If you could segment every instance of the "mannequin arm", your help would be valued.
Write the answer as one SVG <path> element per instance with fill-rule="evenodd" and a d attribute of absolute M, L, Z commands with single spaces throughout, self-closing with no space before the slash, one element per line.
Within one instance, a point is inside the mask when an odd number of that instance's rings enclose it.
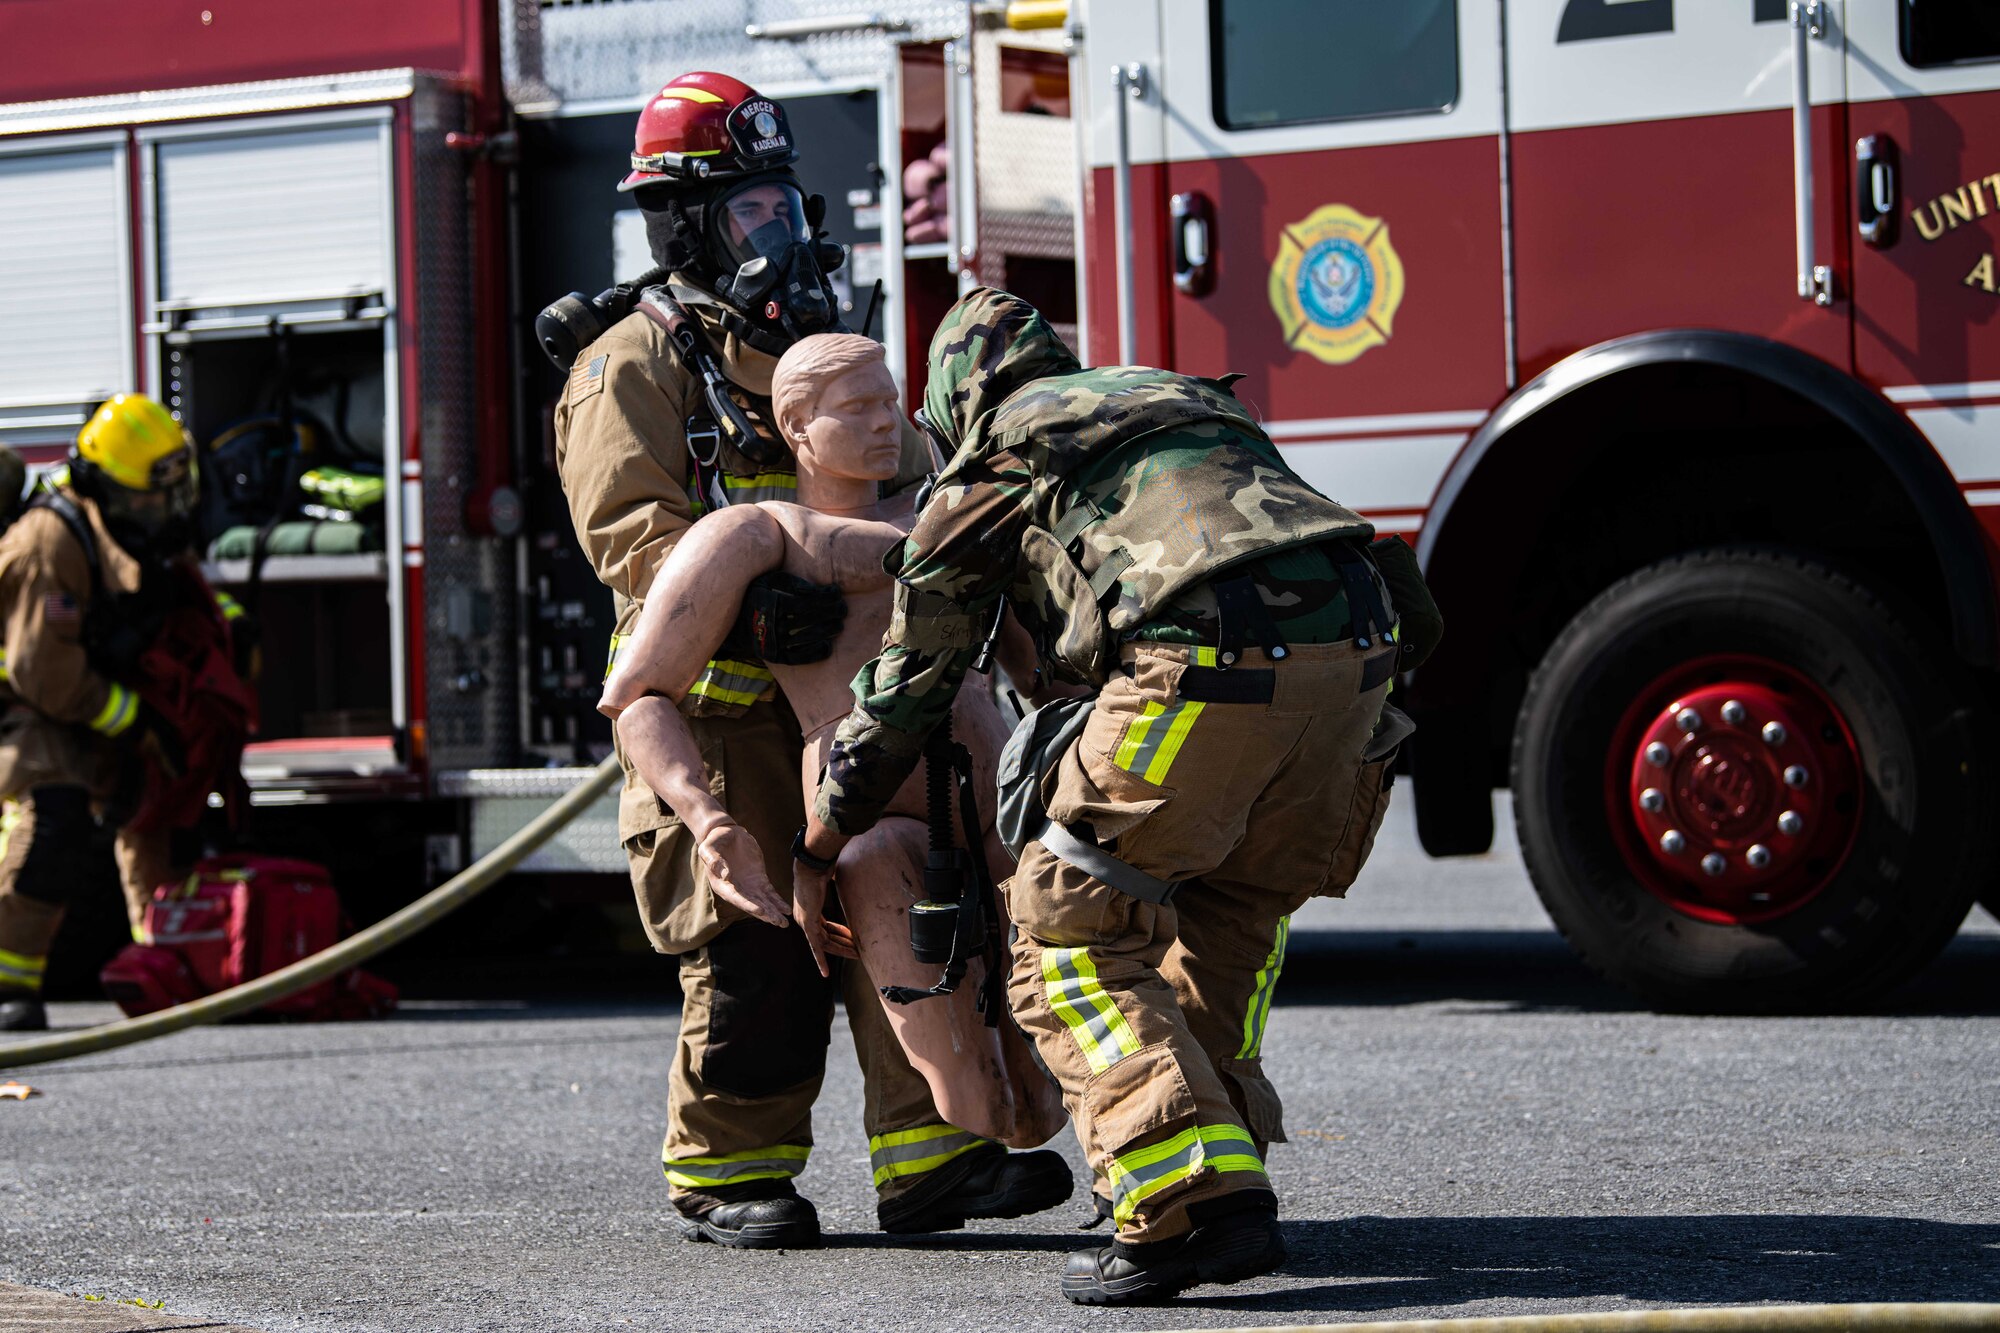
<path fill-rule="evenodd" d="M 776 519 L 759 505 L 745 504 L 704 517 L 671 550 L 654 580 L 632 635 L 620 649 L 598 708 L 611 718 L 647 694 L 662 694 L 678 703 L 720 647 L 737 618 L 745 589 L 754 578 L 783 564 L 785 532 Z"/>
<path fill-rule="evenodd" d="M 791 919 L 790 902 L 773 887 L 755 839 L 733 819 L 708 786 L 706 769 L 690 726 L 673 701 L 660 695 L 638 698 L 617 716 L 618 741 L 637 774 L 682 820 L 696 840 L 697 852 L 707 871 L 711 890 L 721 899 L 770 924 L 784 927 Z"/>

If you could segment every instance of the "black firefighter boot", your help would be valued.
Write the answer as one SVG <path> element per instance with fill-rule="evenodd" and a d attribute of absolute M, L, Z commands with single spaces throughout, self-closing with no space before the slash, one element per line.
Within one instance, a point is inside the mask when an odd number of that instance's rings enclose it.
<path fill-rule="evenodd" d="M 919 1184 L 900 1196 L 878 1202 L 878 1222 L 884 1233 L 905 1234 L 957 1230 L 970 1219 L 1019 1217 L 1052 1208 L 1069 1199 L 1075 1186 L 1068 1164 L 1054 1151 L 1009 1152 L 999 1144 L 984 1144 L 926 1173 Z"/>
<path fill-rule="evenodd" d="M 48 1025 L 45 1006 L 37 994 L 13 991 L 0 991 L 0 1032 L 44 1031 Z"/>
<path fill-rule="evenodd" d="M 1168 1240 L 1138 1244 L 1116 1241 L 1101 1248 L 1072 1252 L 1061 1280 L 1061 1293 L 1072 1303 L 1092 1305 L 1128 1305 L 1161 1302 L 1192 1286 L 1211 1283 L 1226 1285 L 1275 1271 L 1288 1257 L 1277 1222 L 1275 1195 L 1262 1189 L 1235 1192 L 1188 1208 L 1193 1227 L 1186 1235 Z"/>
<path fill-rule="evenodd" d="M 817 1249 L 822 1245 L 818 1216 L 812 1203 L 798 1195 L 790 1179 L 751 1181 L 739 1186 L 725 1186 L 676 1198 L 675 1207 L 681 1214 L 677 1224 L 684 1239 L 746 1249 Z"/>

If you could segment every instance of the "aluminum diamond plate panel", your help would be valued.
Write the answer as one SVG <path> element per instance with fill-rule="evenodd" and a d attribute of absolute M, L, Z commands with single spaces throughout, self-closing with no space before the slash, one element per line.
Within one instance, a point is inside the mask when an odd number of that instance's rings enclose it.
<path fill-rule="evenodd" d="M 596 802 L 520 863 L 518 871 L 540 873 L 565 873 L 584 872 L 628 874 L 628 866 L 617 835 L 618 795 L 616 789 Z M 487 854 L 545 810 L 553 798 L 537 796 L 481 796 L 470 801 L 470 851 L 474 860 Z"/>
<path fill-rule="evenodd" d="M 476 475 L 476 438 L 466 157 L 445 146 L 445 135 L 464 126 L 464 101 L 437 84 L 425 84 L 413 100 L 412 171 L 418 252 L 415 256 L 417 299 L 421 518 L 405 515 L 405 542 L 421 547 L 425 706 L 430 761 L 434 768 L 467 768 L 513 759 L 518 749 L 518 674 L 514 638 L 515 605 L 513 543 L 468 531 L 465 500 Z"/>

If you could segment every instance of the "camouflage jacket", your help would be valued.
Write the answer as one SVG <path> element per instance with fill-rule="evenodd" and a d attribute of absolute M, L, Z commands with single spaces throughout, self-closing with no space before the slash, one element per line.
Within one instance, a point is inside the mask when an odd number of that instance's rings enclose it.
<path fill-rule="evenodd" d="M 856 675 L 854 708 L 838 731 L 814 807 L 822 824 L 849 835 L 867 829 L 915 766 L 925 738 L 948 711 L 1003 596 L 1034 638 L 1046 664 L 1072 679 L 1099 685 L 1113 660 L 1112 640 L 1133 635 L 1191 590 L 1230 568 L 1294 546 L 1373 534 L 1365 520 L 1320 495 L 1294 474 L 1252 419 L 1221 383 L 1140 367 L 1083 368 L 1032 306 L 1006 293 L 980 288 L 955 305 L 932 342 L 925 416 L 955 449 L 901 554 L 895 612 L 880 655 Z"/>

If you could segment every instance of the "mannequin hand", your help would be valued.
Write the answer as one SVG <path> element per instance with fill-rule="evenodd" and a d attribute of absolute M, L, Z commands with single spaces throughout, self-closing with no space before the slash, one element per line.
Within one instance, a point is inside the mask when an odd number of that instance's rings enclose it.
<path fill-rule="evenodd" d="M 708 874 L 711 890 L 718 899 L 733 905 L 761 921 L 781 928 L 789 924 L 790 912 L 787 903 L 771 884 L 758 846 L 746 829 L 730 820 L 718 824 L 699 840 L 697 852 Z"/>

